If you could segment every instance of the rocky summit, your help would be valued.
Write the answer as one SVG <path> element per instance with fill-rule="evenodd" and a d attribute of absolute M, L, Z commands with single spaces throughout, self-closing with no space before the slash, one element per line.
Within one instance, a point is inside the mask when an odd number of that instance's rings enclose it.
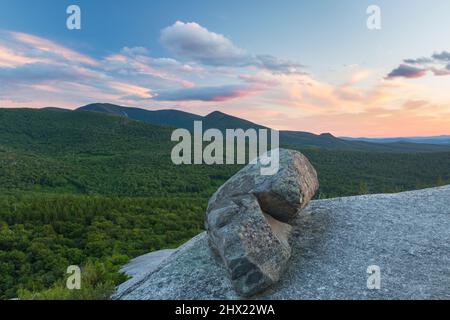
<path fill-rule="evenodd" d="M 280 170 L 277 176 L 251 179 L 252 169 L 246 168 L 231 179 L 211 198 L 206 216 L 207 232 L 198 235 L 176 250 L 153 252 L 132 261 L 122 269 L 133 278 L 116 288 L 114 299 L 238 299 L 251 297 L 255 299 L 450 299 L 450 186 L 393 194 L 368 195 L 307 202 L 315 191 L 314 173 L 301 154 L 282 151 Z"/>
<path fill-rule="evenodd" d="M 289 223 L 297 216 L 315 194 L 319 186 L 316 172 L 306 157 L 299 152 L 295 151 L 280 149 L 279 156 L 279 171 L 273 175 L 260 175 L 260 161 L 253 164 L 249 164 L 226 182 L 210 199 L 206 213 L 205 225 L 211 249 L 223 263 L 234 287 L 238 294 L 248 297 L 256 294 L 277 282 L 285 268 L 291 255 L 291 248 L 289 243 L 292 227 Z"/>

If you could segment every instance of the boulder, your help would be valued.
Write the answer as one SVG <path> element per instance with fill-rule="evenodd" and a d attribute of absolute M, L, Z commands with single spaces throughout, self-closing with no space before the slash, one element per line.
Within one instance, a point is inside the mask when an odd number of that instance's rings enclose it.
<path fill-rule="evenodd" d="M 289 244 L 289 238 L 292 228 L 290 223 L 307 204 L 317 191 L 318 183 L 316 172 L 306 157 L 296 151 L 280 149 L 279 171 L 275 174 L 269 176 L 261 175 L 259 160 L 256 164 L 249 164 L 226 182 L 212 197 L 209 202 L 205 219 L 205 225 L 208 235 L 210 246 L 223 263 L 227 271 L 235 289 L 241 295 L 247 297 L 252 296 L 267 288 L 278 281 L 291 255 L 291 248 Z"/>

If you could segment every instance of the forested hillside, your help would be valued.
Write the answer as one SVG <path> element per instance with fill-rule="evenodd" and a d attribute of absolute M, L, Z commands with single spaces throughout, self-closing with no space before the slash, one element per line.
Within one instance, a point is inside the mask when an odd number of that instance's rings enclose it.
<path fill-rule="evenodd" d="M 238 170 L 240 166 L 174 166 L 169 158 L 173 144 L 170 140 L 171 128 L 152 125 L 118 116 L 89 111 L 63 112 L 56 110 L 2 110 L 0 112 L 0 298 L 13 298 L 19 296 L 23 298 L 105 298 L 123 277 L 116 272 L 128 259 L 150 251 L 177 246 L 202 230 L 204 212 L 209 197 L 225 180 Z M 300 148 L 310 159 L 318 172 L 321 186 L 318 196 L 322 198 L 367 193 L 393 192 L 434 186 L 450 182 L 450 153 L 381 153 Z M 76 264 L 84 267 L 83 291 L 69 291 L 64 289 L 64 279 L 67 266 Z"/>

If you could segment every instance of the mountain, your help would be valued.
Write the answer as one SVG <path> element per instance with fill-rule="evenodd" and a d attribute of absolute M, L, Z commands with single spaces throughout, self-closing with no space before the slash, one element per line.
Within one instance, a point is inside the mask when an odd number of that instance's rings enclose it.
<path fill-rule="evenodd" d="M 221 130 L 238 128 L 246 130 L 250 128 L 259 129 L 268 128 L 261 125 L 217 111 L 211 113 L 203 117 L 195 114 L 174 110 L 167 110 L 151 111 L 143 109 L 126 107 L 109 104 L 95 103 L 79 108 L 78 110 L 102 112 L 130 118 L 136 120 L 156 125 L 167 125 L 192 130 L 194 121 L 202 121 L 204 129 L 212 128 L 216 128 Z M 435 152 L 450 151 L 450 146 L 440 144 L 436 145 L 423 143 L 419 144 L 408 141 L 391 141 L 377 143 L 373 143 L 369 141 L 365 141 L 342 139 L 335 137 L 329 133 L 318 135 L 306 132 L 296 131 L 280 131 L 280 145 L 298 148 L 319 148 L 329 150 L 378 152 L 400 153 L 421 152 Z"/>
<path fill-rule="evenodd" d="M 85 111 L 91 111 L 107 113 L 120 116 L 126 117 L 130 119 L 141 121 L 151 124 L 177 127 L 182 128 L 191 128 L 194 121 L 198 121 L 203 119 L 203 117 L 193 114 L 176 110 L 165 110 L 151 111 L 138 108 L 126 107 L 104 103 L 97 103 L 91 104 L 79 108 L 78 110 Z"/>
<path fill-rule="evenodd" d="M 94 103 L 76 109 L 82 111 L 92 111 L 106 113 L 126 117 L 133 120 L 142 121 L 151 124 L 157 125 L 170 126 L 192 130 L 194 121 L 203 121 L 203 129 L 215 128 L 219 129 L 234 128 L 241 128 L 245 130 L 251 128 L 266 128 L 264 127 L 243 119 L 237 118 L 218 111 L 213 112 L 204 117 L 191 113 L 175 110 L 158 110 L 154 111 L 137 108 L 127 107 L 104 103 Z"/>
<path fill-rule="evenodd" d="M 361 138 L 341 137 L 341 139 L 351 141 L 362 141 L 374 143 L 386 143 L 407 142 L 411 143 L 432 144 L 439 144 L 450 145 L 450 135 L 440 135 L 442 136 L 419 137 L 405 137 L 383 138 Z"/>
<path fill-rule="evenodd" d="M 204 128 L 216 128 L 220 130 L 233 129 L 242 129 L 244 130 L 253 129 L 257 130 L 262 129 L 268 129 L 268 128 L 246 120 L 226 114 L 218 111 L 215 111 L 202 118 Z"/>

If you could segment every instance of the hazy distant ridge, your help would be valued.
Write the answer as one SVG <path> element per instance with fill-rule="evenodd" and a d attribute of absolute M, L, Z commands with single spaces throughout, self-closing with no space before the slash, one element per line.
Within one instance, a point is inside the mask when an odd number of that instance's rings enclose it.
<path fill-rule="evenodd" d="M 410 143 L 429 144 L 439 144 L 450 145 L 450 135 L 443 135 L 439 136 L 419 137 L 403 137 L 381 138 L 366 138 L 362 137 L 358 138 L 344 137 L 340 137 L 341 139 L 349 141 L 361 141 L 375 143 L 389 143 L 406 142 Z"/>

